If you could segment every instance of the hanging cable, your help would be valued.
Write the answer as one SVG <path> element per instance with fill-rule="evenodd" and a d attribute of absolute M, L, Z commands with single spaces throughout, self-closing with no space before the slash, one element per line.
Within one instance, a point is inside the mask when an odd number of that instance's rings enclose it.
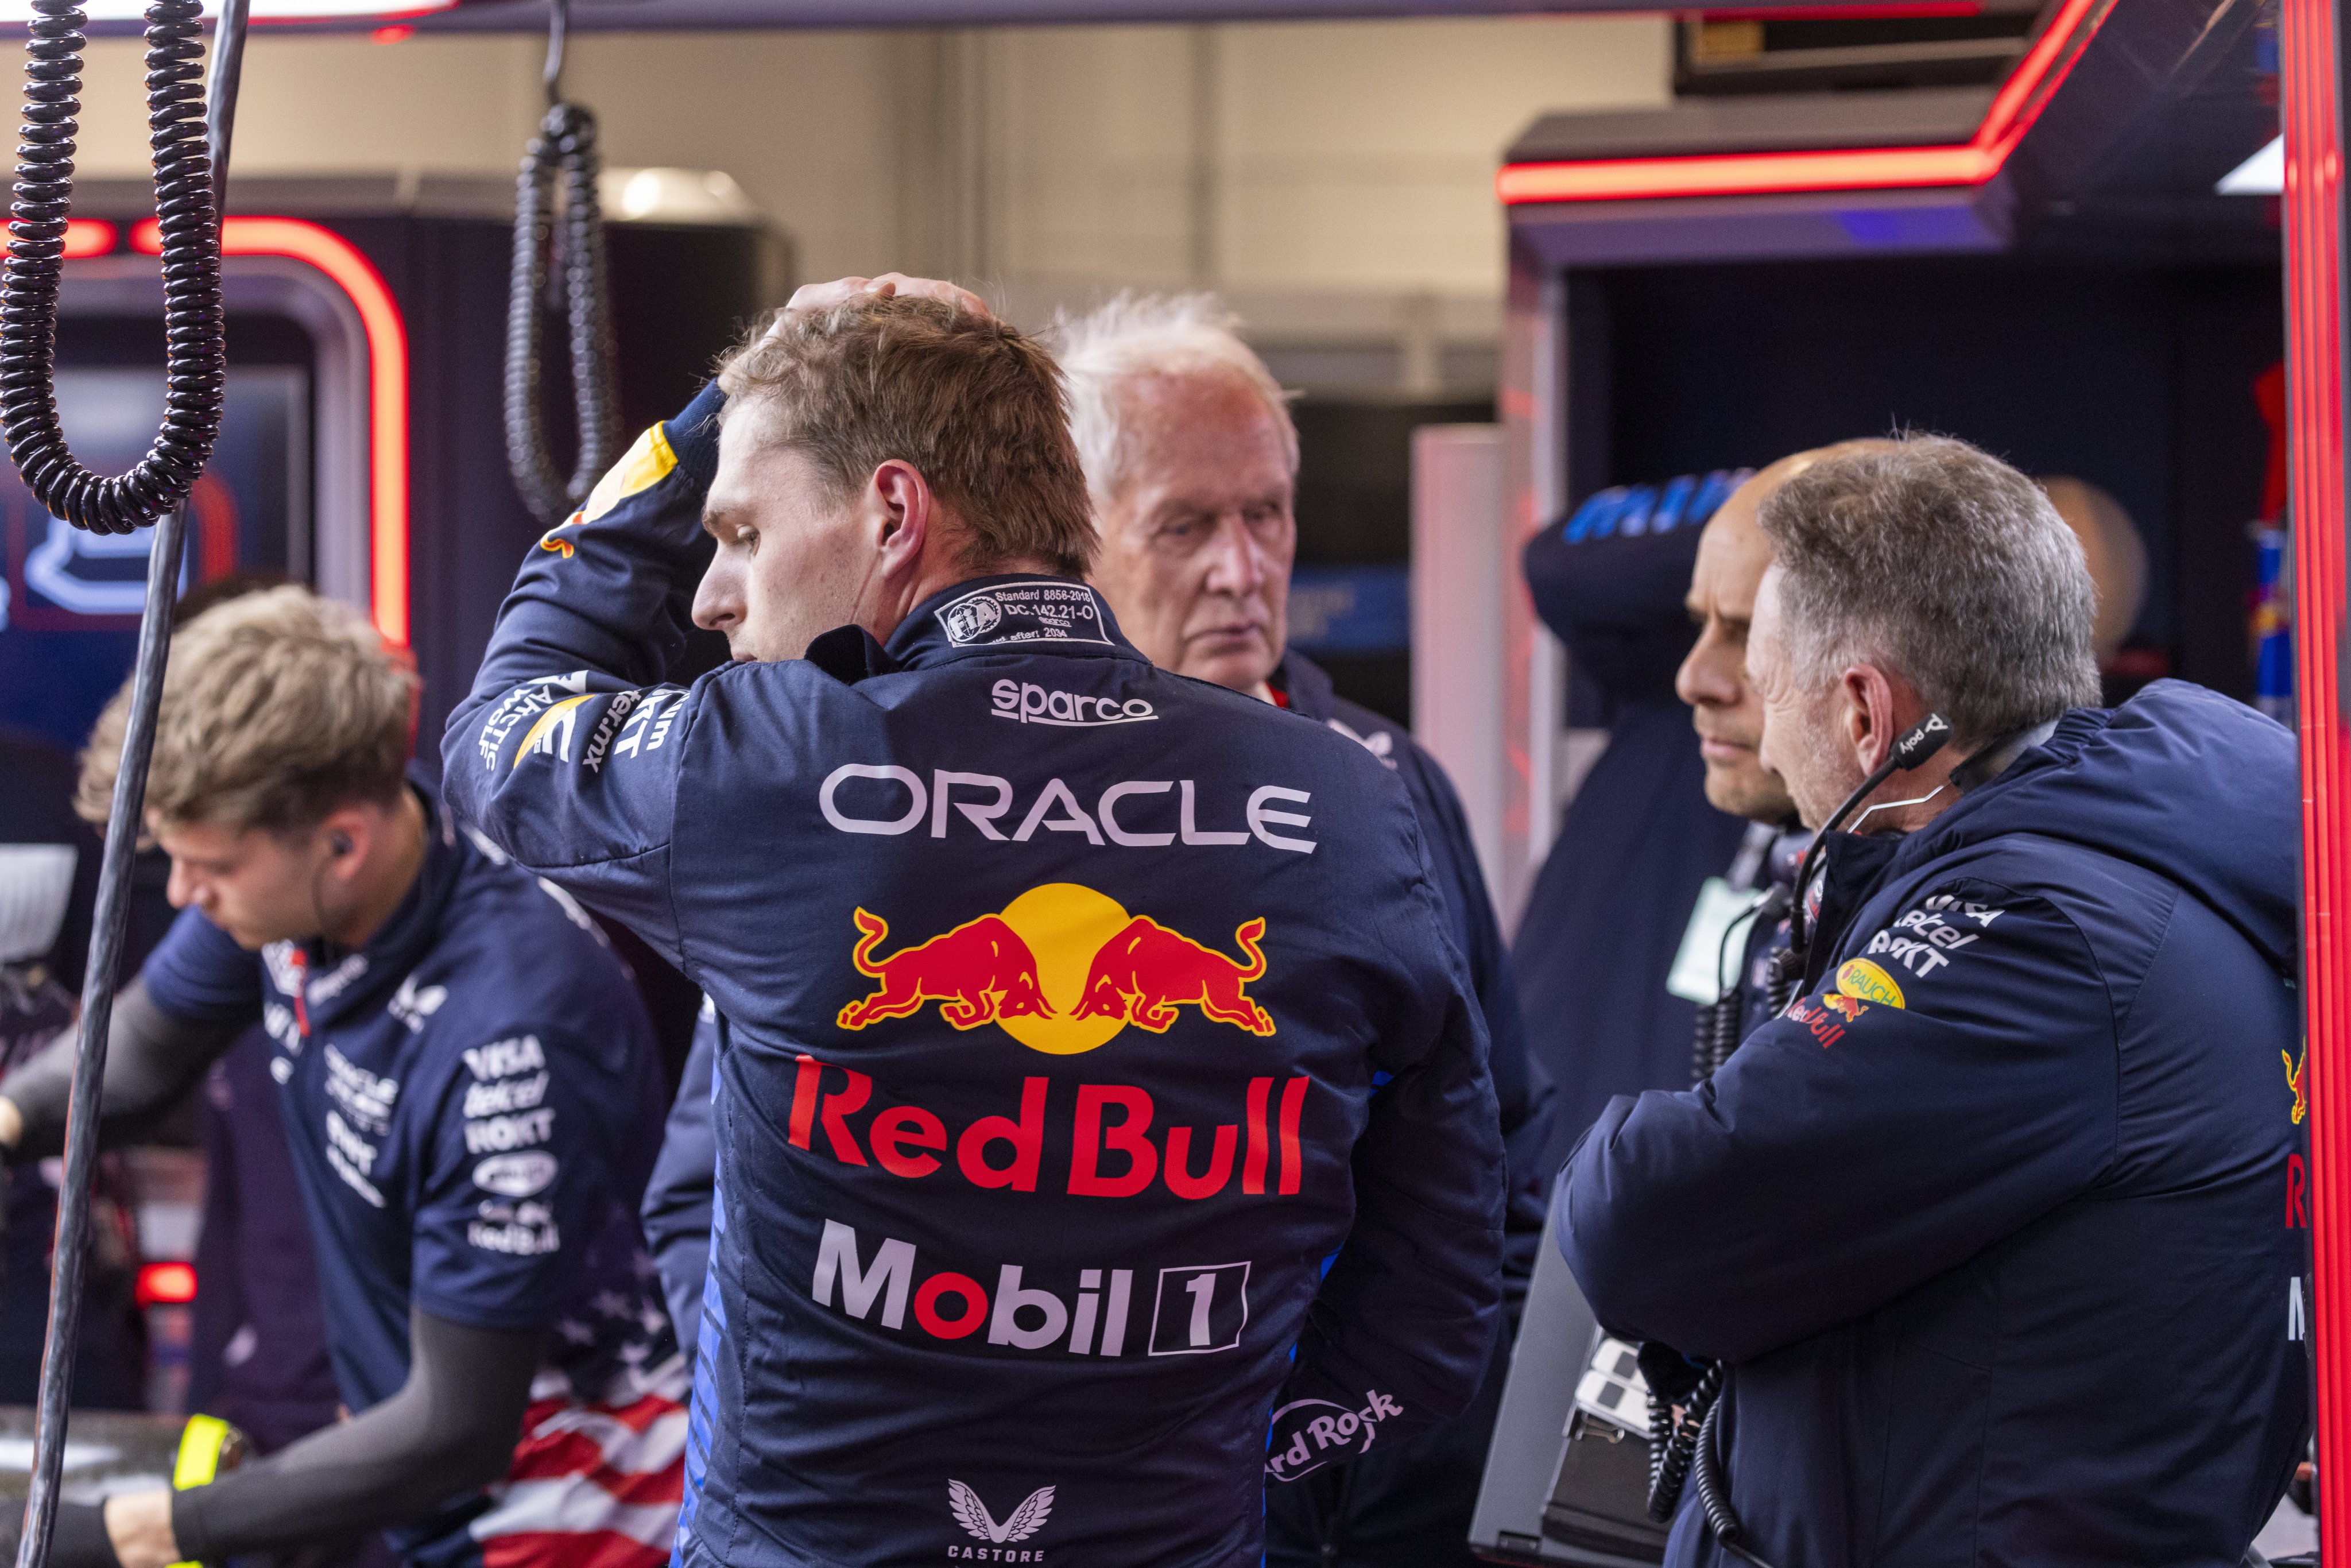
<path fill-rule="evenodd" d="M 197 0 L 157 0 L 148 13 L 146 79 L 165 298 L 167 385 L 162 424 L 148 453 L 125 476 L 103 477 L 81 466 L 68 451 L 59 422 L 51 377 L 76 141 L 84 15 L 71 0 L 34 0 L 27 47 L 26 86 L 5 269 L 0 273 L 0 431 L 29 490 L 52 514 L 85 529 L 122 535 L 153 520 L 185 498 L 208 456 L 218 428 L 225 379 L 216 212 L 200 83 L 201 6 Z"/>
<path fill-rule="evenodd" d="M 45 1568 L 55 1521 L 80 1312 L 105 1053 L 187 521 L 186 500 L 217 435 L 226 372 L 217 220 L 246 32 L 246 0 L 225 0 L 212 51 L 210 94 L 198 86 L 201 25 L 199 0 L 157 0 L 148 12 L 147 79 L 165 298 L 167 389 L 162 425 L 148 454 L 124 476 L 98 476 L 73 460 L 61 434 L 54 392 L 54 351 L 78 110 L 84 15 L 68 0 L 36 0 L 6 267 L 0 274 L 0 431 L 29 490 L 52 514 L 85 529 L 122 534 L 154 522 L 131 703 L 103 850 L 72 1082 L 36 1422 L 34 1463 L 16 1559 L 17 1568 Z"/>
<path fill-rule="evenodd" d="M 568 0 L 551 0 L 549 48 L 544 78 L 549 110 L 524 158 L 517 182 L 505 371 L 505 424 L 510 473 L 525 503 L 545 527 L 555 527 L 578 507 L 615 455 L 618 410 L 603 228 L 598 183 L 601 167 L 594 115 L 584 107 L 562 99 L 561 76 L 568 27 Z M 578 439 L 576 462 L 568 482 L 559 476 L 546 442 L 541 415 L 543 300 L 548 292 L 550 247 L 559 255 Z M 559 235 L 552 205 L 558 173 L 564 183 Z"/>

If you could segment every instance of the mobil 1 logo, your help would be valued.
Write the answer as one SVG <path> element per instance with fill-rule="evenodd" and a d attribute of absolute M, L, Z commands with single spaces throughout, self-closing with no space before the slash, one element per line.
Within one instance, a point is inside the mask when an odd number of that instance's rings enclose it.
<path fill-rule="evenodd" d="M 1215 1353 L 1237 1347 L 1249 1317 L 1246 1292 L 1249 1264 L 1243 1262 L 1161 1269 L 1148 1354 L 1155 1356 Z"/>

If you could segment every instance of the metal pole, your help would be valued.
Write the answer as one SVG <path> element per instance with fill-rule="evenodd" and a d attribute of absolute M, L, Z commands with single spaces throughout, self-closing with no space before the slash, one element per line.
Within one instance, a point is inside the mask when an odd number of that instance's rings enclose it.
<path fill-rule="evenodd" d="M 54 1528 L 81 1304 L 106 1048 L 128 915 L 131 879 L 168 653 L 189 509 L 183 502 L 155 523 L 133 677 L 131 699 L 104 843 L 69 1102 L 49 1305 L 37 1415 L 35 1460 L 16 1568 L 46 1568 Z M 216 207 L 225 194 L 226 164 L 246 30 L 247 0 L 225 0 L 209 65 L 207 123 Z"/>
<path fill-rule="evenodd" d="M 82 1294 L 92 1178 L 99 1151 L 99 1097 L 110 1022 L 127 921 L 132 868 L 168 649 L 187 511 L 176 507 L 155 524 L 133 681 L 131 709 L 112 798 L 96 903 L 68 1114 L 36 1431 L 36 1458 L 16 1568 L 43 1568 L 47 1561 L 66 1431 Z"/>

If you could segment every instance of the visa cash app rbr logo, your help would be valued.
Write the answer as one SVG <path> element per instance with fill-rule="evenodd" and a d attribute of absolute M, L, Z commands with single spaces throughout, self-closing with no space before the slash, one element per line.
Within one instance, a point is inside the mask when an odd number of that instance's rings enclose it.
<path fill-rule="evenodd" d="M 1034 683 L 998 680 L 991 688 L 991 715 L 1026 724 L 1043 724 L 1062 727 L 1093 727 L 1148 721 L 1157 718 L 1151 703 L 1140 698 L 1123 699 L 1044 688 Z"/>

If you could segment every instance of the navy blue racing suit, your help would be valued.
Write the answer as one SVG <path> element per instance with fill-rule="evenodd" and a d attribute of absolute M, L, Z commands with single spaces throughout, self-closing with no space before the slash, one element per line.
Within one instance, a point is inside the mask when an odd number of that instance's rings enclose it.
<path fill-rule="evenodd" d="M 660 685 L 705 557 L 698 512 L 716 461 L 717 394 L 643 438 L 576 522 L 554 529 L 525 567 L 447 743 L 451 799 L 508 852 L 632 926 L 708 992 L 716 1008 L 718 1177 L 679 1554 L 686 1564 L 1255 1563 L 1264 1480 L 1308 1474 L 1460 1408 L 1479 1382 L 1500 1315 L 1499 1262 L 1505 1176 L 1483 1025 L 1404 789 L 1360 745 L 1260 702 L 1154 669 L 1084 584 L 1025 575 L 975 579 L 930 598 L 881 644 L 855 627 L 820 637 L 805 660 L 734 665 L 683 689 Z"/>
<path fill-rule="evenodd" d="M 1809 973 L 1798 998 L 1697 1090 L 1615 1098 L 1564 1169 L 1557 1193 L 1562 1246 L 1599 1318 L 1614 1332 L 1729 1363 L 1719 1446 L 1732 1504 L 1767 1562 L 1822 1568 L 2057 1563 L 2234 1568 L 2289 1481 L 2308 1420 L 2301 1290 L 2308 1209 L 2296 972 L 2298 809 L 2294 737 L 2280 726 L 2214 693 L 2165 681 L 2117 709 L 2069 712 L 2044 740 L 1911 835 L 1831 838 Z M 1729 1563 L 1689 1488 L 1666 1554 L 1672 1568 Z"/>

